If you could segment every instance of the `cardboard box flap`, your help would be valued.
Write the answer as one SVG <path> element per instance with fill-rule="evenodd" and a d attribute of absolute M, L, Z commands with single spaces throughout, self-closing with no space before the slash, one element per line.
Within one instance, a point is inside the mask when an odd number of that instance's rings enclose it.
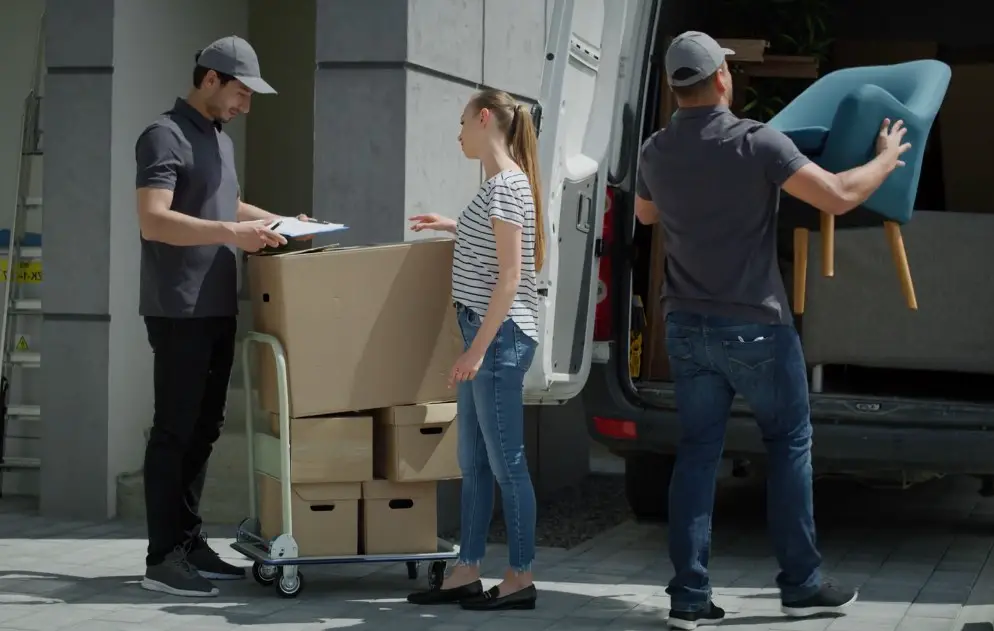
<path fill-rule="evenodd" d="M 303 501 L 313 504 L 325 502 L 332 504 L 337 501 L 361 500 L 361 485 L 353 483 L 323 483 L 321 484 L 294 484 L 291 491 Z"/>
<path fill-rule="evenodd" d="M 372 244 L 343 246 L 339 244 L 334 244 L 290 251 L 253 254 L 249 256 L 263 256 L 274 259 L 288 258 L 292 257 L 297 258 L 308 255 L 321 254 L 335 254 L 357 250 L 370 250 L 374 251 L 392 248 L 404 247 L 409 242 L 396 242 L 394 243 L 378 243 Z M 451 238 L 439 237 L 435 238 L 419 239 L 419 242 L 440 242 L 451 241 Z"/>
<path fill-rule="evenodd" d="M 247 254 L 250 257 L 265 257 L 269 258 L 324 251 L 339 248 L 339 244 L 329 244 L 331 245 L 320 246 L 296 250 L 284 251 L 277 248 L 269 248 L 256 252 Z"/>
<path fill-rule="evenodd" d="M 429 425 L 438 425 L 451 423 L 456 420 L 457 408 L 456 403 L 441 403 L 435 404 L 400 406 L 378 410 L 373 414 L 377 425 L 398 426 Z"/>
<path fill-rule="evenodd" d="M 415 500 L 436 497 L 436 484 L 432 482 L 416 482 L 400 483 L 383 480 L 374 480 L 362 482 L 362 498 L 368 500 Z"/>

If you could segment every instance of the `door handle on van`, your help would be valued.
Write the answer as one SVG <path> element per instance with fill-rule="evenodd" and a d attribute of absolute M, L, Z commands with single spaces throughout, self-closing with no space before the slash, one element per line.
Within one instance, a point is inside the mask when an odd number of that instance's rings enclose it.
<path fill-rule="evenodd" d="M 578 195 L 577 215 L 576 224 L 577 230 L 584 233 L 588 233 L 590 228 L 590 216 L 592 208 L 592 198 L 582 193 Z"/>

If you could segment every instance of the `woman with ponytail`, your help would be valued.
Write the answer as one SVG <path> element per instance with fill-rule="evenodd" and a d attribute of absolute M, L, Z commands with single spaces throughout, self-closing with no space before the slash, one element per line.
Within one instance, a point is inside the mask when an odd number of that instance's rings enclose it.
<path fill-rule="evenodd" d="M 538 342 L 538 299 L 536 275 L 543 265 L 545 244 L 537 163 L 537 135 L 529 110 L 503 91 L 485 90 L 475 94 L 463 111 L 459 141 L 467 158 L 481 161 L 487 179 L 456 221 L 433 214 L 412 217 L 412 229 L 446 231 L 457 235 L 452 275 L 453 297 L 466 349 L 451 370 L 450 381 L 458 390 L 459 460 L 462 474 L 460 558 L 450 575 L 427 591 L 409 595 L 408 602 L 424 605 L 458 603 L 471 610 L 533 609 L 537 598 L 531 568 L 535 554 L 536 501 L 524 449 L 523 379 L 533 359 Z M 495 479 L 501 490 L 510 564 L 500 584 L 484 592 L 480 572 L 494 506 Z"/>

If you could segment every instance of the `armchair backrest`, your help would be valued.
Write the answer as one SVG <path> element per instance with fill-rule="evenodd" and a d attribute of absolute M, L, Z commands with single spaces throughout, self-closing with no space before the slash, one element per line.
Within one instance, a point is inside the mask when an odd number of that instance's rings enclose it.
<path fill-rule="evenodd" d="M 951 69 L 944 63 L 934 60 L 920 60 L 893 65 L 850 68 L 829 73 L 814 83 L 770 121 L 770 125 L 792 137 L 803 152 L 817 145 L 817 152 L 807 154 L 825 169 L 836 173 L 864 164 L 873 157 L 875 139 L 883 119 L 903 120 L 907 129 L 905 140 L 913 146 L 903 157 L 906 166 L 891 173 L 885 182 L 865 203 L 865 207 L 892 221 L 905 224 L 912 215 L 926 142 L 951 78 Z M 805 146 L 806 136 L 822 134 L 819 143 L 810 142 Z"/>
<path fill-rule="evenodd" d="M 781 131 L 809 127 L 830 127 L 840 103 L 846 96 L 861 85 L 870 84 L 879 86 L 912 111 L 924 118 L 934 118 L 941 104 L 951 76 L 949 65 L 936 60 L 927 59 L 889 65 L 867 66 L 840 69 L 822 76 L 783 109 L 770 121 L 770 125 Z"/>

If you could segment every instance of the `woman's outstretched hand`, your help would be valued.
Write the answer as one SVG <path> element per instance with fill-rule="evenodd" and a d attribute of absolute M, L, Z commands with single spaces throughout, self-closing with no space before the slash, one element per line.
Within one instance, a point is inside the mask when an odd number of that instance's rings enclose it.
<path fill-rule="evenodd" d="M 416 215 L 409 218 L 411 225 L 411 230 L 415 232 L 420 232 L 425 230 L 429 230 L 449 232 L 455 234 L 456 232 L 456 221 L 433 213 L 431 214 Z"/>

